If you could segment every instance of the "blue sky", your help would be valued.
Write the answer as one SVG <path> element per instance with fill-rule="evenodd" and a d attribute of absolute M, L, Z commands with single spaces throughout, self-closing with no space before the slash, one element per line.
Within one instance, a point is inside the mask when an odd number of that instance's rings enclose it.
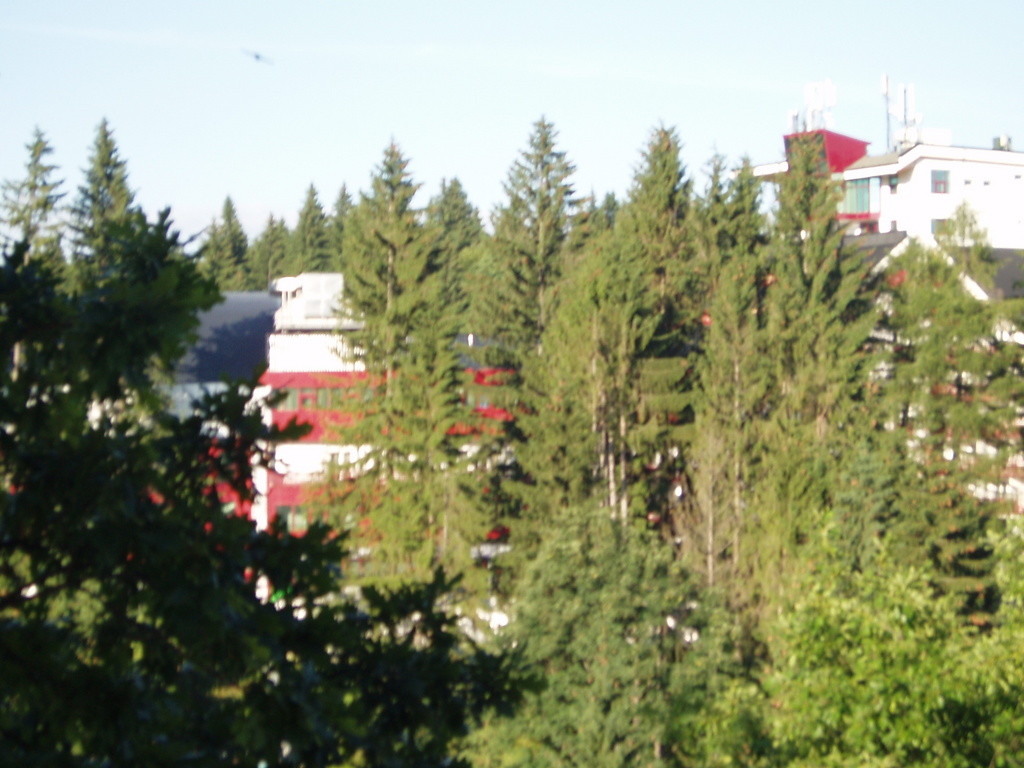
<path fill-rule="evenodd" d="M 99 120 L 109 119 L 139 201 L 150 214 L 167 205 L 185 235 L 205 228 L 230 194 L 250 237 L 257 235 L 271 212 L 293 222 L 311 182 L 329 209 L 344 182 L 353 192 L 365 189 L 386 145 L 393 139 L 402 147 L 426 203 L 444 178 L 458 177 L 485 218 L 503 198 L 502 184 L 537 119 L 543 115 L 558 127 L 560 144 L 575 165 L 577 192 L 625 195 L 649 131 L 658 124 L 677 128 L 690 172 L 696 177 L 716 151 L 735 161 L 747 154 L 757 163 L 780 159 L 788 111 L 803 107 L 804 84 L 830 78 L 837 88 L 834 129 L 872 142 L 871 152 L 883 150 L 886 117 L 879 85 L 883 71 L 895 82 L 914 83 L 924 126 L 951 130 L 955 145 L 990 146 L 994 135 L 1009 134 L 1024 149 L 1023 47 L 1024 5 L 1016 1 L 823 3 L 819 2 L 604 2 L 441 0 L 242 2 L 178 0 L 174 3 L 0 0 L 0 179 L 22 177 L 27 143 L 38 125 L 52 142 L 67 192 L 78 188 Z M 256 61 L 244 51 L 260 52 L 270 63 Z"/>

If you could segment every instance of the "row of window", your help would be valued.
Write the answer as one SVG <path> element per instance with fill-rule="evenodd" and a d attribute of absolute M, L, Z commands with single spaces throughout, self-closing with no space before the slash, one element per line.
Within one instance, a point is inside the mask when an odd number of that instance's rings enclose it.
<path fill-rule="evenodd" d="M 373 398 L 372 387 L 358 387 L 353 389 L 337 388 L 293 388 L 283 390 L 285 396 L 277 407 L 281 410 L 291 411 L 298 410 L 335 410 L 356 399 L 360 399 L 364 402 L 370 402 Z M 479 395 L 469 392 L 464 395 L 463 401 L 469 408 L 488 408 L 492 403 L 487 395 Z"/>
<path fill-rule="evenodd" d="M 298 534 L 305 533 L 309 526 L 309 522 L 308 515 L 303 506 L 299 505 L 293 506 L 287 506 L 283 505 L 277 507 L 277 514 L 285 519 L 288 532 L 292 534 Z"/>
<path fill-rule="evenodd" d="M 845 183 L 845 194 L 840 206 L 840 213 L 851 215 L 871 213 L 879 211 L 879 203 L 881 180 L 880 176 L 867 179 L 850 180 Z M 950 194 L 950 170 L 931 170 L 931 193 L 936 194 Z M 889 185 L 891 190 L 895 191 L 896 183 L 896 177 L 892 176 Z M 973 182 L 969 179 L 965 179 L 964 184 L 969 185 Z M 985 180 L 982 185 L 989 186 L 991 181 Z M 1016 179 L 1021 179 L 1021 175 L 1016 175 Z"/>
<path fill-rule="evenodd" d="M 285 396 L 277 407 L 282 410 L 329 410 L 341 408 L 345 401 L 350 402 L 354 399 L 362 399 L 365 403 L 372 399 L 372 390 L 368 387 L 359 387 L 354 389 L 338 388 L 292 388 L 283 390 Z"/>

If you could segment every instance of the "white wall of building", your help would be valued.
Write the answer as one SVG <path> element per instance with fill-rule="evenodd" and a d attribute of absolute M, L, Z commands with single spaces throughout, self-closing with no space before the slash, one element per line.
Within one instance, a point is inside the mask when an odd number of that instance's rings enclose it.
<path fill-rule="evenodd" d="M 276 446 L 274 457 L 274 470 L 284 477 L 286 483 L 299 484 L 322 480 L 326 469 L 336 465 L 341 469 L 360 461 L 368 455 L 371 448 L 367 446 L 314 443 L 285 443 Z"/>
<path fill-rule="evenodd" d="M 322 333 L 273 333 L 268 340 L 268 370 L 272 372 L 302 372 L 315 373 L 357 371 L 365 370 L 363 363 L 356 360 L 354 350 L 346 337 L 335 333 L 326 332 Z"/>
<path fill-rule="evenodd" d="M 989 245 L 996 248 L 1024 248 L 1024 153 L 927 145 L 917 145 L 890 164 L 851 168 L 843 174 L 845 180 L 881 177 L 878 230 L 886 233 L 894 228 L 926 243 L 934 243 L 933 221 L 950 219 L 961 204 L 966 203 L 974 213 L 981 228 L 986 231 Z M 933 175 L 935 171 L 948 173 L 947 192 L 933 192 Z M 889 181 L 894 175 L 898 181 L 893 188 Z"/>

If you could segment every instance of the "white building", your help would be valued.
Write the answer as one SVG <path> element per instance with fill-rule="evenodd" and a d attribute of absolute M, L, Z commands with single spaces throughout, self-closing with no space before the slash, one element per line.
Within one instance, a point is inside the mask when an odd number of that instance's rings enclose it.
<path fill-rule="evenodd" d="M 307 493 L 309 484 L 325 479 L 325 471 L 359 461 L 369 450 L 369 446 L 346 445 L 340 438 L 345 417 L 337 408 L 336 398 L 343 392 L 359 385 L 365 377 L 364 368 L 347 336 L 364 326 L 340 305 L 344 284 L 343 275 L 336 273 L 305 273 L 276 280 L 270 292 L 281 295 L 281 306 L 274 315 L 274 328 L 267 340 L 267 369 L 260 382 L 284 396 L 267 414 L 273 424 L 283 427 L 293 420 L 310 425 L 310 432 L 298 440 L 275 445 L 273 466 L 267 481 L 267 518 L 284 517 L 293 533 L 302 533 L 308 524 Z"/>
<path fill-rule="evenodd" d="M 926 244 L 933 244 L 935 231 L 940 231 L 961 204 L 969 205 L 993 249 L 1024 249 L 1024 153 L 1011 151 L 1008 138 L 996 140 L 994 149 L 954 147 L 947 143 L 935 143 L 935 137 L 927 136 L 933 143 L 906 144 L 901 150 L 874 156 L 866 154 L 867 143 L 828 130 L 817 130 L 785 137 L 787 145 L 797 135 L 820 137 L 825 158 L 831 171 L 843 181 L 845 194 L 838 213 L 840 220 L 851 222 L 853 234 L 901 232 Z M 783 161 L 755 167 L 755 176 L 770 177 L 786 172 L 789 163 Z"/>
<path fill-rule="evenodd" d="M 364 326 L 339 304 L 344 288 L 344 279 L 341 273 L 304 273 L 297 276 L 282 277 L 274 282 L 271 292 L 281 296 L 281 304 L 274 316 L 274 330 L 268 341 L 268 372 L 334 372 L 363 370 L 344 333 L 359 330 Z"/>

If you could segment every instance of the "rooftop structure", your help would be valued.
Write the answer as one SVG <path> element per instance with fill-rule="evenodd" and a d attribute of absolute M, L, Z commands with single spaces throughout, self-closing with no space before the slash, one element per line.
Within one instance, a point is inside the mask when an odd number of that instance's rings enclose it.
<path fill-rule="evenodd" d="M 804 136 L 820 142 L 823 159 L 832 173 L 843 182 L 844 196 L 837 213 L 839 219 L 850 223 L 852 234 L 901 232 L 926 244 L 935 244 L 935 234 L 944 230 L 962 203 L 970 207 L 993 249 L 1024 249 L 1024 153 L 1011 151 L 1011 141 L 1004 136 L 996 140 L 992 149 L 967 148 L 938 143 L 904 143 L 900 149 L 873 156 L 866 153 L 868 143 L 827 130 L 815 130 L 785 136 L 787 152 L 796 136 Z M 769 179 L 788 171 L 788 162 L 784 161 L 756 166 L 755 175 Z"/>

